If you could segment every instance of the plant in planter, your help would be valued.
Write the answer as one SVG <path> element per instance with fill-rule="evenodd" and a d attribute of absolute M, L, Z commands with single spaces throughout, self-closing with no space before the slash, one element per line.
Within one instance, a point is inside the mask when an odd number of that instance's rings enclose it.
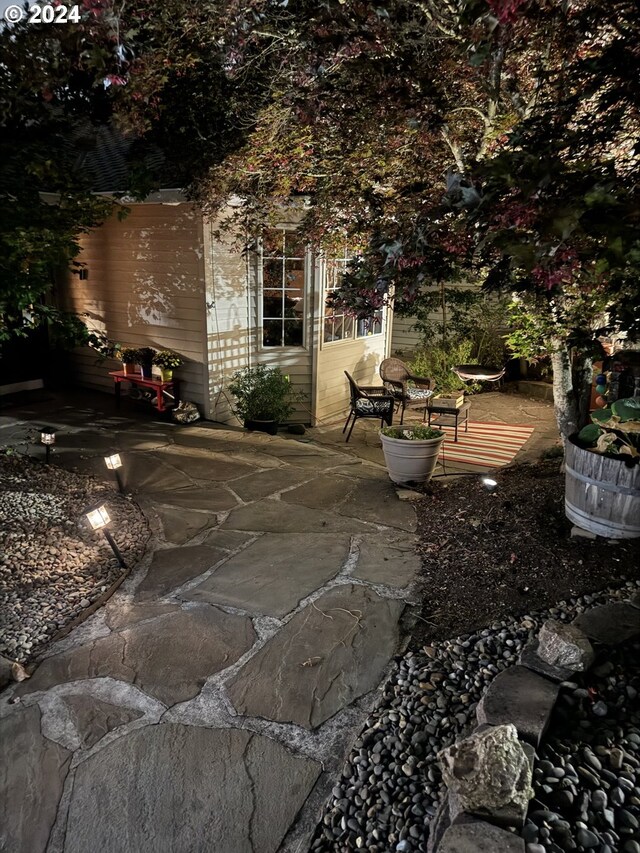
<path fill-rule="evenodd" d="M 293 391 L 289 377 L 282 374 L 279 368 L 260 365 L 252 368 L 246 368 L 235 373 L 228 387 L 235 399 L 234 413 L 244 424 L 247 429 L 262 431 L 275 435 L 279 425 L 289 417 L 294 409 L 293 403 L 304 399 L 304 394 Z"/>
<path fill-rule="evenodd" d="M 163 381 L 170 381 L 173 377 L 173 370 L 179 367 L 183 364 L 183 359 L 179 354 L 171 350 L 159 350 L 153 357 L 152 363 L 160 368 Z"/>
<path fill-rule="evenodd" d="M 395 483 L 401 485 L 426 483 L 431 477 L 436 464 L 441 445 L 446 434 L 441 430 L 422 425 L 411 427 L 384 427 L 380 433 L 385 461 L 390 478 Z"/>
<path fill-rule="evenodd" d="M 120 347 L 116 352 L 116 357 L 123 363 L 123 372 L 126 374 L 132 374 L 137 372 L 136 367 L 139 363 L 140 357 L 140 349 L 129 347 Z"/>
<path fill-rule="evenodd" d="M 138 350 L 138 364 L 140 365 L 143 378 L 151 379 L 152 375 L 152 367 L 155 354 L 155 350 L 149 347 L 143 347 Z"/>
<path fill-rule="evenodd" d="M 587 425 L 576 435 L 569 437 L 566 444 L 565 473 L 565 511 L 568 518 L 577 526 L 592 533 L 614 539 L 640 538 L 640 398 L 631 398 L 614 401 L 609 408 L 591 412 L 592 423 Z"/>

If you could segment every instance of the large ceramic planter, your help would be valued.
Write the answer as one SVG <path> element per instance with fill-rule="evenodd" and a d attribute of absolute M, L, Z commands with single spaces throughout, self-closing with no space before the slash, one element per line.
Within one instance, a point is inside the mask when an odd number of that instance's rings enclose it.
<path fill-rule="evenodd" d="M 423 484 L 431 478 L 438 459 L 440 447 L 445 438 L 444 434 L 435 438 L 423 440 L 410 440 L 393 438 L 380 434 L 386 466 L 391 480 L 398 485 Z"/>
<path fill-rule="evenodd" d="M 624 457 L 617 458 L 601 455 L 580 447 L 573 436 L 567 440 L 565 448 L 565 512 L 569 520 L 578 527 L 604 537 L 614 539 L 640 538 L 640 465 L 628 466 Z"/>

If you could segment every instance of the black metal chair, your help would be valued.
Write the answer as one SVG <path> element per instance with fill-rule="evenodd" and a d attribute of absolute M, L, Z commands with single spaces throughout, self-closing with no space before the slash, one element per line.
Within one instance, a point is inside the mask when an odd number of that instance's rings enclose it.
<path fill-rule="evenodd" d="M 344 371 L 350 385 L 350 411 L 342 431 L 344 434 L 351 420 L 351 424 L 346 440 L 348 444 L 356 420 L 360 418 L 371 418 L 380 419 L 382 427 L 385 423 L 390 427 L 392 424 L 395 401 L 393 396 L 389 394 L 383 386 L 360 386 L 347 371 Z"/>
<path fill-rule="evenodd" d="M 380 375 L 388 392 L 392 394 L 399 408 L 401 407 L 401 415 L 400 424 L 403 424 L 404 413 L 406 408 L 411 405 L 417 405 L 426 410 L 426 405 L 433 392 L 430 388 L 431 382 L 430 378 L 416 376 L 410 373 L 404 362 L 396 358 L 387 358 L 380 364 Z M 413 383 L 413 386 L 409 385 L 409 381 Z"/>

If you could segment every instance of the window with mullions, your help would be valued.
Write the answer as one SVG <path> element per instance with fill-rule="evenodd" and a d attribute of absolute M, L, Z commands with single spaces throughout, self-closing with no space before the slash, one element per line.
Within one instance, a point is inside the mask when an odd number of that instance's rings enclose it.
<path fill-rule="evenodd" d="M 378 335 L 383 334 L 383 309 L 376 310 L 371 317 L 364 320 L 358 320 L 356 324 L 353 318 L 345 314 L 343 310 L 331 308 L 326 302 L 326 297 L 340 288 L 347 266 L 353 257 L 353 252 L 346 249 L 341 258 L 331 258 L 326 261 L 326 271 L 324 317 L 324 343 Z"/>
<path fill-rule="evenodd" d="M 262 238 L 262 313 L 263 347 L 283 347 L 304 346 L 305 290 L 304 266 L 305 262 L 305 247 L 296 232 L 273 228 L 265 231 Z"/>
<path fill-rule="evenodd" d="M 339 309 L 332 309 L 326 302 L 326 298 L 341 286 L 343 276 L 350 258 L 345 249 L 344 257 L 327 259 L 326 266 L 325 305 L 324 310 L 324 343 L 354 338 L 354 320 Z"/>

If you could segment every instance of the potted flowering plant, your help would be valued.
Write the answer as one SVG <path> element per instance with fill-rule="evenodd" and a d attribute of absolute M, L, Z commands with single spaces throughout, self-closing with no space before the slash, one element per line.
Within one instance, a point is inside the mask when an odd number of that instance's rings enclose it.
<path fill-rule="evenodd" d="M 116 352 L 116 357 L 123 363 L 123 372 L 126 374 L 133 374 L 138 372 L 136 368 L 139 362 L 139 349 L 130 347 L 120 347 Z"/>
<path fill-rule="evenodd" d="M 412 427 L 384 427 L 380 433 L 385 461 L 390 478 L 395 483 L 401 485 L 425 483 L 431 478 L 445 434 L 442 430 L 432 428 L 425 425 L 417 425 Z"/>
<path fill-rule="evenodd" d="M 143 347 L 138 350 L 138 363 L 141 368 L 142 378 L 151 379 L 152 375 L 152 367 L 155 350 L 149 347 Z"/>
<path fill-rule="evenodd" d="M 183 360 L 181 356 L 174 351 L 168 350 L 159 350 L 153 357 L 152 363 L 160 368 L 162 380 L 166 382 L 170 381 L 173 377 L 173 370 L 179 367 L 183 364 Z"/>

